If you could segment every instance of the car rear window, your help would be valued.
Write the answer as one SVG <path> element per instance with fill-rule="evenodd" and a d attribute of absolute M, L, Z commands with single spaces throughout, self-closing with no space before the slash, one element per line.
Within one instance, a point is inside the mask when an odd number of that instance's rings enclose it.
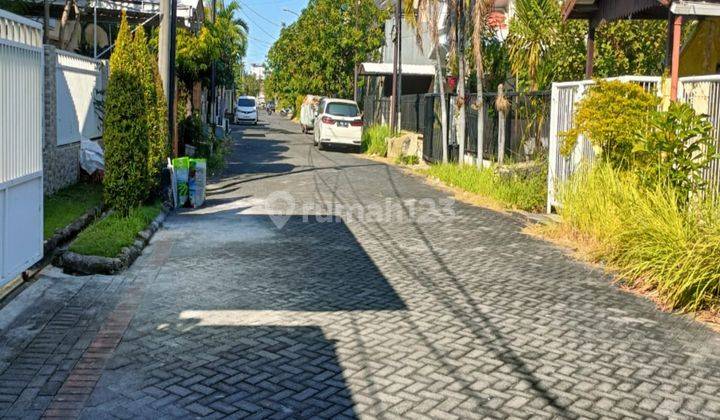
<path fill-rule="evenodd" d="M 242 99 L 238 99 L 238 101 L 237 105 L 240 107 L 255 107 L 255 100 L 251 99 L 241 98 Z"/>
<path fill-rule="evenodd" d="M 327 105 L 326 112 L 328 114 L 336 116 L 351 117 L 356 117 L 360 114 L 358 108 L 355 104 L 343 103 L 334 103 L 332 102 Z"/>

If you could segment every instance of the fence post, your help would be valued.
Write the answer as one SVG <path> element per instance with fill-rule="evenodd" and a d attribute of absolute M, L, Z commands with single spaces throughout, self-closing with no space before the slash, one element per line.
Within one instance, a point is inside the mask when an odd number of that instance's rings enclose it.
<path fill-rule="evenodd" d="M 547 197 L 547 212 L 548 214 L 552 212 L 552 206 L 555 199 L 555 171 L 557 167 L 558 151 L 559 152 L 557 135 L 558 133 L 558 119 L 559 115 L 558 98 L 559 90 L 556 84 L 553 82 L 551 90 L 551 102 L 550 125 L 550 132 L 548 144 L 549 153 L 548 154 Z"/>

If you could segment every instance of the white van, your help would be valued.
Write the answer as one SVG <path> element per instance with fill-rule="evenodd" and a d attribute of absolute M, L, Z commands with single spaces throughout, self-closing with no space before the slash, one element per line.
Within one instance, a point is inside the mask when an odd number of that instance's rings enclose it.
<path fill-rule="evenodd" d="M 353 146 L 359 149 L 361 146 L 363 123 L 362 116 L 356 102 L 349 100 L 330 98 L 323 98 L 318 106 L 318 113 L 314 122 L 314 143 L 320 150 L 329 145 L 344 145 Z"/>
<path fill-rule="evenodd" d="M 238 98 L 235 109 L 235 120 L 237 123 L 248 122 L 257 125 L 258 121 L 258 117 L 257 104 L 256 98 L 252 96 L 242 96 Z"/>

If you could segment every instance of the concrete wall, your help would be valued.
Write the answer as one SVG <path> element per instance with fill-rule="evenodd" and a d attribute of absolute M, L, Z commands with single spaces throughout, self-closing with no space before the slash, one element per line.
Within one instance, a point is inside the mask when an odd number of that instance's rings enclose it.
<path fill-rule="evenodd" d="M 44 49 L 45 60 L 44 77 L 44 129 L 43 156 L 44 194 L 49 195 L 64 187 L 77 183 L 79 176 L 79 156 L 80 142 L 57 146 L 57 113 L 56 108 L 57 94 L 56 77 L 57 55 L 55 47 L 45 44 Z"/>

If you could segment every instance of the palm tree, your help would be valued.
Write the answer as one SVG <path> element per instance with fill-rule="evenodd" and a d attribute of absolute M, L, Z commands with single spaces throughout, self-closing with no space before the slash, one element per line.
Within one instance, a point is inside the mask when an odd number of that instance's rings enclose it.
<path fill-rule="evenodd" d="M 441 22 L 440 7 L 441 5 L 439 0 L 404 0 L 405 18 L 415 30 L 417 41 L 420 48 L 423 49 L 423 41 L 422 36 L 425 26 L 429 34 L 435 57 L 435 79 L 440 93 L 441 115 L 441 128 L 443 149 L 442 152 L 442 159 L 443 163 L 448 163 L 448 149 L 447 126 L 448 115 L 445 99 L 445 86 L 443 72 L 443 67 L 444 59 L 441 58 L 440 50 L 439 29 L 444 22 Z M 414 14 L 417 10 L 417 16 Z"/>
<path fill-rule="evenodd" d="M 517 79 L 525 81 L 525 86 L 518 86 L 519 89 L 524 87 L 532 91 L 536 91 L 545 88 L 552 79 L 553 69 L 549 64 L 553 61 L 547 58 L 552 54 L 551 49 L 558 39 L 560 24 L 560 8 L 557 1 L 552 0 L 517 0 L 515 15 L 510 23 L 510 34 L 508 38 L 511 70 Z M 536 152 L 541 146 L 541 128 L 544 120 L 543 105 L 539 99 L 530 97 L 524 105 L 525 110 L 528 114 L 526 132 L 531 132 L 534 124 L 534 144 Z"/>
<path fill-rule="evenodd" d="M 471 4 L 473 28 L 472 36 L 473 54 L 475 62 L 477 85 L 477 92 L 476 105 L 478 113 L 477 124 L 477 165 L 480 169 L 484 166 L 483 159 L 484 141 L 484 110 L 483 85 L 484 79 L 483 56 L 483 36 L 488 29 L 488 18 L 494 4 L 493 0 L 472 0 Z"/>
<path fill-rule="evenodd" d="M 523 77 L 528 81 L 530 90 L 534 91 L 543 87 L 549 79 L 550 73 L 546 59 L 558 35 L 558 29 L 559 25 L 555 24 L 560 18 L 560 10 L 557 0 L 517 0 L 515 14 L 510 24 L 510 33 L 508 38 L 509 48 L 509 56 L 512 73 L 518 77 Z"/>

